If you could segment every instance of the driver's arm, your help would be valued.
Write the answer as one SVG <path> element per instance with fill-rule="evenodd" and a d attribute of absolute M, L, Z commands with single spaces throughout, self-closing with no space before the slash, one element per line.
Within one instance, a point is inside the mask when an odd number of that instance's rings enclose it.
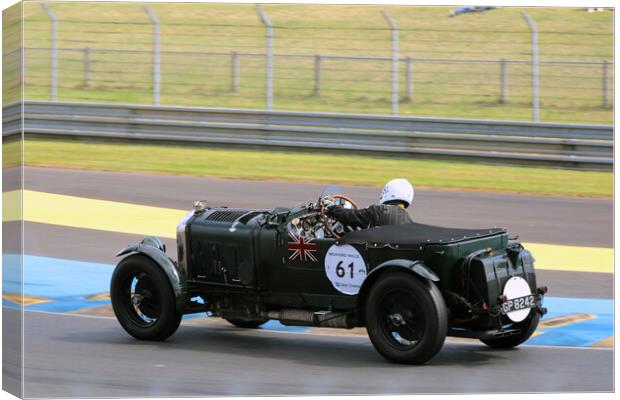
<path fill-rule="evenodd" d="M 364 229 L 370 227 L 375 226 L 380 216 L 380 211 L 379 207 L 375 205 L 362 209 L 349 209 L 336 205 L 332 205 L 327 208 L 326 212 L 328 216 L 340 222 L 345 226 L 349 226 L 355 229 L 360 228 Z"/>

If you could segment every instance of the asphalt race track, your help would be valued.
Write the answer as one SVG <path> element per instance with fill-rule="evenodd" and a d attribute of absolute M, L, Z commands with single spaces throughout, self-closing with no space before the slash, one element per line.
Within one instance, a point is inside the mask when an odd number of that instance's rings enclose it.
<path fill-rule="evenodd" d="M 472 192 L 417 190 L 410 212 L 416 222 L 457 227 L 485 227 L 502 226 L 518 234 L 523 241 L 571 245 L 613 247 L 612 200 L 548 197 Z M 325 185 L 276 182 L 234 180 L 179 176 L 83 171 L 42 168 L 25 168 L 25 189 L 102 199 L 190 210 L 194 200 L 204 199 L 214 206 L 269 208 L 276 206 L 290 206 L 309 201 L 316 201 Z M 342 185 L 343 192 L 351 197 L 362 207 L 377 201 L 381 188 L 356 187 Z"/>
<path fill-rule="evenodd" d="M 198 396 L 241 395 L 293 395 L 512 392 L 609 391 L 612 387 L 613 352 L 605 349 L 581 349 L 554 347 L 526 346 L 510 351 L 493 351 L 480 344 L 448 343 L 431 364 L 420 367 L 395 365 L 385 362 L 376 352 L 367 338 L 256 331 L 223 326 L 183 326 L 169 341 L 162 343 L 140 342 L 127 337 L 114 319 L 27 313 L 25 321 L 26 374 L 25 397 Z"/>
<path fill-rule="evenodd" d="M 24 312 L 25 362 L 25 397 L 198 396 L 241 395 L 397 394 L 613 391 L 613 350 L 609 348 L 527 345 L 508 351 L 492 350 L 477 342 L 449 339 L 441 352 L 428 365 L 417 367 L 395 365 L 385 362 L 374 349 L 367 337 L 334 330 L 334 334 L 238 329 L 214 319 L 199 318 L 186 320 L 177 333 L 164 343 L 139 342 L 129 337 L 112 317 L 39 312 L 33 310 Z M 528 242 L 612 248 L 612 200 L 561 198 L 444 191 L 418 190 L 411 216 L 419 222 L 459 227 L 504 226 Z M 316 199 L 323 185 L 262 182 L 37 168 L 25 168 L 25 189 L 34 191 L 188 210 L 193 200 L 206 198 L 211 204 L 235 207 L 259 207 L 287 206 Z M 135 235 L 31 222 L 25 222 L 25 254 L 39 263 L 58 259 L 99 264 L 88 265 L 93 268 L 115 264 L 115 251 L 142 238 Z M 606 273 L 538 270 L 539 283 L 550 285 L 550 294 L 575 300 L 609 302 L 613 295 L 613 275 Z M 375 201 L 380 188 L 343 187 L 362 206 Z M 9 240 L 5 242 L 5 252 L 17 253 L 18 249 Z M 17 311 L 3 306 L 4 318 Z M 15 172 L 10 170 L 4 179 L 15 180 Z M 164 240 L 170 249 L 174 249 L 173 240 Z"/>
<path fill-rule="evenodd" d="M 613 247 L 613 202 L 609 200 L 524 196 L 487 193 L 425 190 L 417 190 L 410 213 L 417 222 L 457 227 L 483 227 L 502 226 L 519 235 L 523 241 L 586 246 Z M 204 199 L 217 206 L 269 208 L 279 205 L 288 206 L 314 200 L 323 191 L 324 185 L 274 182 L 231 180 L 177 176 L 100 172 L 29 167 L 25 169 L 24 189 L 93 198 L 190 210 L 193 200 Z M 26 223 L 25 253 L 30 254 L 91 261 L 116 263 L 115 254 L 122 247 L 139 241 L 143 237 L 108 232 L 76 229 L 43 224 Z M 613 281 L 607 274 L 582 272 L 538 271 L 540 283 L 550 285 L 553 294 L 559 296 L 598 297 L 611 298 L 613 294 Z M 357 201 L 360 206 L 374 203 L 381 188 L 371 188 L 342 186 L 344 192 Z M 174 240 L 163 240 L 170 249 L 174 248 Z M 49 237 L 64 237 L 50 242 Z"/>

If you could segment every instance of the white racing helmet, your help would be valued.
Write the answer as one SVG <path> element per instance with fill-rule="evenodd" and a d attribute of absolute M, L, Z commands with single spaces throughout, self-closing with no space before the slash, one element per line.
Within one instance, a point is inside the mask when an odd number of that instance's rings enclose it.
<path fill-rule="evenodd" d="M 407 208 L 412 202 L 414 197 L 414 188 L 407 179 L 400 178 L 398 179 L 394 179 L 388 182 L 384 187 L 381 193 L 379 201 L 382 204 L 392 201 L 396 200 L 401 201 L 405 203 Z"/>

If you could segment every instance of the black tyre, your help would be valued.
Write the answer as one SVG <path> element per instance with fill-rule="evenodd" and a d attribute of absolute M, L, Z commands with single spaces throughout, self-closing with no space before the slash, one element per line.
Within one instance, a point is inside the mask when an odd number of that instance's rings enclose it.
<path fill-rule="evenodd" d="M 242 328 L 251 329 L 255 329 L 266 323 L 270 319 L 251 319 L 229 318 L 223 318 L 228 322 L 237 327 Z"/>
<path fill-rule="evenodd" d="M 522 330 L 519 334 L 493 339 L 479 339 L 485 344 L 493 348 L 502 349 L 507 349 L 515 347 L 523 343 L 529 339 L 535 331 L 538 325 L 540 319 L 540 315 L 536 310 L 532 310 L 529 317 L 522 322 L 514 324 L 512 328 L 519 328 Z"/>
<path fill-rule="evenodd" d="M 138 339 L 147 340 L 164 340 L 173 334 L 179 327 L 182 315 L 176 308 L 174 294 L 167 277 L 158 265 L 150 258 L 141 254 L 135 254 L 121 260 L 114 271 L 111 281 L 111 299 L 114 312 L 120 324 L 129 334 Z"/>
<path fill-rule="evenodd" d="M 437 354 L 443 345 L 448 329 L 448 318 L 446 306 L 439 290 L 434 283 L 424 280 L 406 272 L 387 272 L 373 285 L 366 300 L 365 315 L 368 334 L 376 350 L 388 360 L 396 363 L 423 364 Z"/>

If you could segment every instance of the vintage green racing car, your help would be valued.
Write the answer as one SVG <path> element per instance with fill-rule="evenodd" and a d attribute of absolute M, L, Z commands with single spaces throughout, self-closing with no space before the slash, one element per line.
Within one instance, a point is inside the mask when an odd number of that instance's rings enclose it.
<path fill-rule="evenodd" d="M 454 229 L 416 223 L 384 226 L 347 232 L 343 226 L 325 215 L 326 199 L 346 207 L 355 207 L 354 201 L 341 194 L 337 187 L 328 187 L 316 202 L 308 202 L 292 208 L 252 209 L 209 207 L 205 201 L 198 201 L 177 227 L 177 262 L 170 258 L 160 240 L 151 236 L 118 252 L 119 256 L 128 255 L 118 263 L 111 280 L 111 300 L 117 320 L 130 335 L 143 340 L 164 340 L 178 329 L 183 314 L 202 313 L 221 317 L 240 328 L 257 328 L 271 319 L 287 325 L 344 328 L 365 327 L 376 350 L 389 361 L 421 365 L 440 351 L 446 336 L 476 338 L 493 348 L 509 348 L 521 344 L 532 335 L 546 309 L 541 305 L 547 287 L 537 287 L 533 257 L 518 241 L 510 239 L 505 229 Z"/>

